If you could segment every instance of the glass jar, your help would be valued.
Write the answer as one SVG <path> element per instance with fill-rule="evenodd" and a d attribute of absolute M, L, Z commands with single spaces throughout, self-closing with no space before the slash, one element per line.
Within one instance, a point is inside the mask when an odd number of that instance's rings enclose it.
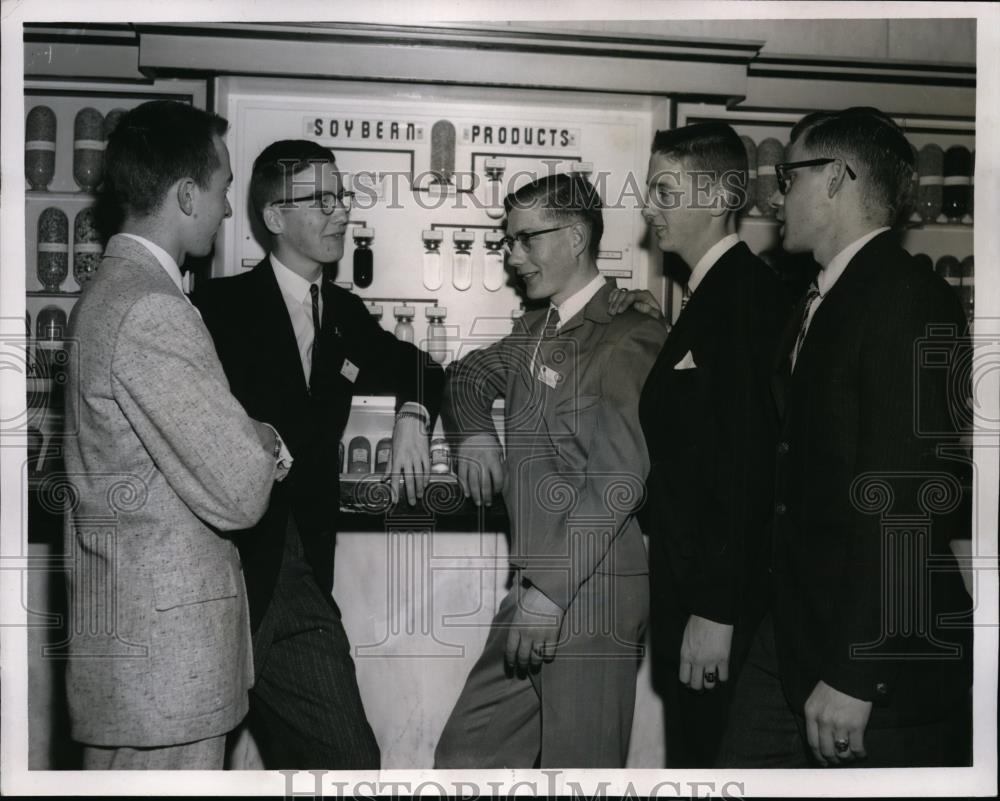
<path fill-rule="evenodd" d="M 59 292 L 61 285 L 68 275 L 68 220 L 66 215 L 60 208 L 50 207 L 43 211 L 38 220 L 37 255 L 36 275 L 45 292 Z"/>

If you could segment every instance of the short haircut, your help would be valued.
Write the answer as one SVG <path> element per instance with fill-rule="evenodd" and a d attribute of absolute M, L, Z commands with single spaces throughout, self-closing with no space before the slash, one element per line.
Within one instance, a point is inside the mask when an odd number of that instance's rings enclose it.
<path fill-rule="evenodd" d="M 291 188 L 293 176 L 314 164 L 336 163 L 334 154 L 328 149 L 311 140 L 280 140 L 269 145 L 258 155 L 253 165 L 250 183 L 250 201 L 255 212 L 259 215 L 269 203 L 287 198 L 287 193 Z"/>
<path fill-rule="evenodd" d="M 514 208 L 525 209 L 537 206 L 543 210 L 545 218 L 569 223 L 582 222 L 587 226 L 589 233 L 588 253 L 592 258 L 597 259 L 604 227 L 601 199 L 595 187 L 580 173 L 556 173 L 538 179 L 522 186 L 505 197 L 504 204 L 505 212 L 509 215 Z"/>
<path fill-rule="evenodd" d="M 125 113 L 109 138 L 107 144 L 104 195 L 127 217 L 148 217 L 160 208 L 170 187 L 181 178 L 192 178 L 200 188 L 207 188 L 220 163 L 213 138 L 225 136 L 229 123 L 218 115 L 178 101 L 157 100 L 144 103 Z"/>
<path fill-rule="evenodd" d="M 677 129 L 656 131 L 650 152 L 655 155 L 661 155 L 678 162 L 689 172 L 698 172 L 711 176 L 712 183 L 720 183 L 727 192 L 727 206 L 737 210 L 745 204 L 748 176 L 748 164 L 746 150 L 739 136 L 730 125 L 720 122 L 690 124 Z"/>
<path fill-rule="evenodd" d="M 790 144 L 802 139 L 804 146 L 819 157 L 837 157 L 845 159 L 858 176 L 866 213 L 873 222 L 895 226 L 907 213 L 911 202 L 911 183 L 914 166 L 913 150 L 900 126 L 884 113 L 872 107 L 854 107 L 836 112 L 815 112 L 802 118 L 790 131 Z"/>

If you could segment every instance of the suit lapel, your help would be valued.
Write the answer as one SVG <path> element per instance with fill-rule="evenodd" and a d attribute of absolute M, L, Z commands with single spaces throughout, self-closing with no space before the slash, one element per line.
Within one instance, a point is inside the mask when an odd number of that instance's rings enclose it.
<path fill-rule="evenodd" d="M 252 281 L 254 300 L 259 310 L 259 320 L 262 348 L 261 358 L 269 358 L 273 369 L 283 374 L 304 392 L 308 391 L 296 339 L 285 301 L 275 277 L 269 258 L 266 258 L 254 268 Z"/>
<path fill-rule="evenodd" d="M 845 322 L 862 301 L 866 272 L 885 260 L 893 258 L 890 252 L 899 248 L 893 231 L 887 231 L 872 239 L 851 260 L 839 278 L 816 309 L 797 359 L 795 371 L 791 371 L 790 354 L 796 340 L 804 311 L 805 297 L 798 305 L 783 336 L 776 369 L 779 391 L 775 398 L 781 415 L 802 380 L 815 366 L 814 354 L 825 351 L 822 346 L 842 328 Z"/>
<path fill-rule="evenodd" d="M 794 312 L 790 315 L 775 352 L 772 368 L 771 386 L 773 398 L 780 418 L 784 416 L 786 402 L 791 374 L 790 355 L 798 334 L 808 295 L 804 295 L 796 305 Z"/>

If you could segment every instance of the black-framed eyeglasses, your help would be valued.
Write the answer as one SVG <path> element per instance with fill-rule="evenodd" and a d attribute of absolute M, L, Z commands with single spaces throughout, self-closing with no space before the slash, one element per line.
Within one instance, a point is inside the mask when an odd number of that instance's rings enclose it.
<path fill-rule="evenodd" d="M 784 196 L 789 190 L 792 182 L 791 177 L 791 172 L 796 169 L 808 167 L 819 166 L 825 165 L 843 159 L 831 158 L 819 158 L 794 162 L 785 162 L 775 164 L 775 173 L 780 193 Z M 845 160 L 844 167 L 850 179 L 855 181 L 856 175 L 850 166 Z"/>
<path fill-rule="evenodd" d="M 310 204 L 311 208 L 320 208 L 323 213 L 328 216 L 333 214 L 339 204 L 347 211 L 351 211 L 355 195 L 353 191 L 341 190 L 337 192 L 322 191 L 306 196 L 283 199 L 272 201 L 270 205 L 276 205 L 280 208 L 286 209 L 293 208 L 300 208 L 302 204 Z"/>
<path fill-rule="evenodd" d="M 572 223 L 566 225 L 534 231 L 522 231 L 512 236 L 508 235 L 503 237 L 501 241 L 503 248 L 509 252 L 512 250 L 515 242 L 519 244 L 526 251 L 530 251 L 531 247 L 531 239 L 538 236 L 571 227 Z"/>

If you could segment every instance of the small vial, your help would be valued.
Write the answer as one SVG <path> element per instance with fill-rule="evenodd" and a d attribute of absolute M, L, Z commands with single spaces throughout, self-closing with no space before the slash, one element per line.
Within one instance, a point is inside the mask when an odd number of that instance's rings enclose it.
<path fill-rule="evenodd" d="M 348 474 L 367 474 L 371 472 L 371 446 L 369 441 L 364 436 L 357 436 L 350 440 L 348 451 L 348 456 L 349 460 L 348 469 Z"/>
<path fill-rule="evenodd" d="M 484 236 L 484 243 L 487 251 L 483 254 L 483 285 L 489 291 L 494 292 L 502 288 L 505 282 L 504 256 L 501 250 L 502 246 L 503 234 L 499 231 L 487 231 Z"/>
<path fill-rule="evenodd" d="M 360 288 L 368 288 L 373 282 L 373 253 L 371 246 L 375 233 L 373 228 L 359 228 L 354 232 L 355 250 L 353 256 L 353 283 Z"/>
<path fill-rule="evenodd" d="M 443 322 L 448 311 L 445 307 L 434 306 L 426 308 L 425 313 L 428 319 L 427 340 L 427 352 L 437 363 L 443 363 L 447 356 L 448 352 L 446 331 Z"/>
<path fill-rule="evenodd" d="M 388 468 L 392 452 L 392 437 L 387 437 L 382 439 L 377 443 L 375 451 L 375 473 L 383 473 Z"/>
<path fill-rule="evenodd" d="M 471 249 L 475 241 L 475 233 L 462 230 L 454 232 L 453 239 L 455 249 L 452 261 L 452 276 L 454 288 L 463 291 L 467 290 L 471 287 L 473 271 Z"/>
<path fill-rule="evenodd" d="M 414 307 L 405 305 L 395 306 L 393 312 L 398 322 L 395 327 L 394 334 L 400 341 L 414 343 L 414 331 L 412 323 L 415 315 Z"/>
<path fill-rule="evenodd" d="M 422 262 L 423 283 L 426 289 L 434 291 L 440 288 L 443 282 L 443 271 L 442 256 L 440 249 L 443 238 L 443 232 L 429 229 L 422 231 L 422 237 L 425 249 Z"/>

